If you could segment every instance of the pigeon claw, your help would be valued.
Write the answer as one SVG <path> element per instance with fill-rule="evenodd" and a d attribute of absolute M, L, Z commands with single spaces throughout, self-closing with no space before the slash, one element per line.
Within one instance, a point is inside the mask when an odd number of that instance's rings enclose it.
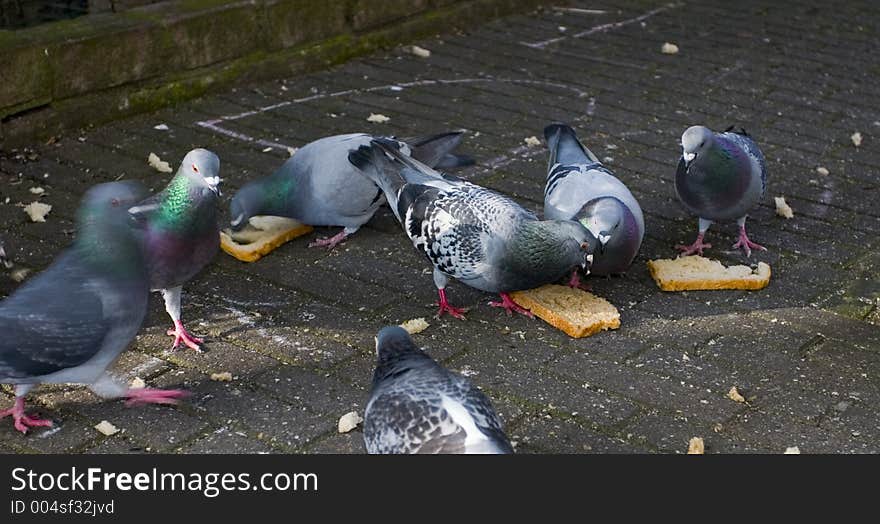
<path fill-rule="evenodd" d="M 6 410 L 0 411 L 0 419 L 8 416 L 12 416 L 15 429 L 19 431 L 23 434 L 27 434 L 29 427 L 51 427 L 54 423 L 49 419 L 41 419 L 34 417 L 30 417 L 24 414 L 24 399 L 20 397 L 15 400 L 14 406 Z"/>
<path fill-rule="evenodd" d="M 203 344 L 203 339 L 192 335 L 188 333 L 181 322 L 177 321 L 174 328 L 167 331 L 167 335 L 175 337 L 174 342 L 171 349 L 173 350 L 178 348 L 182 342 L 188 347 L 198 352 L 201 352 L 200 344 Z"/>
<path fill-rule="evenodd" d="M 436 318 L 441 318 L 444 312 L 460 320 L 466 320 L 464 313 L 467 313 L 467 308 L 458 308 L 450 305 L 447 300 L 445 292 L 445 289 L 438 289 L 439 299 L 437 304 L 439 307 Z"/>
<path fill-rule="evenodd" d="M 126 400 L 125 405 L 128 407 L 145 404 L 154 404 L 173 405 L 177 404 L 179 400 L 189 396 L 188 391 L 178 390 L 168 390 L 148 388 L 143 388 L 139 389 L 130 389 L 125 393 Z"/>
<path fill-rule="evenodd" d="M 534 318 L 534 314 L 527 309 L 519 305 L 506 293 L 500 293 L 501 301 L 499 302 L 490 302 L 489 305 L 493 307 L 500 307 L 504 308 L 509 316 L 514 312 L 517 312 L 530 318 Z"/>
<path fill-rule="evenodd" d="M 676 245 L 675 248 L 681 251 L 683 256 L 689 256 L 695 254 L 703 255 L 703 249 L 707 249 L 712 247 L 712 245 L 708 243 L 703 243 L 704 233 L 699 233 L 694 243 L 690 245 Z"/>
<path fill-rule="evenodd" d="M 767 251 L 767 248 L 751 241 L 748 237 L 746 233 L 745 227 L 741 227 L 738 240 L 732 247 L 732 249 L 737 249 L 742 248 L 745 253 L 747 258 L 749 258 L 751 254 L 751 250 L 754 249 L 765 251 Z"/>
<path fill-rule="evenodd" d="M 326 238 L 320 238 L 308 244 L 308 248 L 319 247 L 323 247 L 327 249 L 327 250 L 331 250 L 346 239 L 348 235 L 347 235 L 344 230 L 337 234 L 332 237 Z"/>

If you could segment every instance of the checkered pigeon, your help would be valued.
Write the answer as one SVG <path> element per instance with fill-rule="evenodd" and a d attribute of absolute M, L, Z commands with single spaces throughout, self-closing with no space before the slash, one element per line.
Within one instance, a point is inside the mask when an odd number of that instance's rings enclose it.
<path fill-rule="evenodd" d="M 439 295 L 439 314 L 446 312 L 463 319 L 462 311 L 449 305 L 444 291 L 450 276 L 478 290 L 500 293 L 502 300 L 491 305 L 532 315 L 514 303 L 508 292 L 534 288 L 557 280 L 577 266 L 586 268 L 592 261 L 592 254 L 598 242 L 590 232 L 577 222 L 565 220 L 542 221 L 512 200 L 494 191 L 436 171 L 399 151 L 396 143 L 385 139 L 374 139 L 369 146 L 363 146 L 349 155 L 349 159 L 383 190 L 391 208 L 415 247 L 426 255 L 434 267 L 434 279 Z"/>
<path fill-rule="evenodd" d="M 513 454 L 513 449 L 502 428 L 502 424 L 489 399 L 463 376 L 446 370 L 414 344 L 408 333 L 399 326 L 383 328 L 376 337 L 377 361 L 370 398 L 365 411 L 364 441 L 369 454 Z"/>

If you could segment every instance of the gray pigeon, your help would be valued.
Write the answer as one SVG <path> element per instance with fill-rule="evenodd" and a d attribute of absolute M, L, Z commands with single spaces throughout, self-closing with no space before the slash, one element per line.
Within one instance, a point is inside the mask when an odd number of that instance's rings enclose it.
<path fill-rule="evenodd" d="M 766 168 L 764 156 L 756 144 L 745 131 L 735 132 L 730 128 L 722 133 L 715 133 L 703 126 L 693 126 L 686 130 L 681 139 L 683 154 L 677 169 L 675 186 L 678 197 L 688 210 L 699 217 L 699 233 L 694 244 L 675 246 L 687 255 L 695 253 L 702 254 L 703 248 L 710 248 L 711 244 L 703 242 L 704 235 L 713 222 L 736 219 L 739 226 L 739 238 L 733 249 L 742 248 L 748 258 L 752 249 L 767 249 L 751 241 L 746 234 L 745 224 L 748 212 L 760 202 L 766 192 Z"/>
<path fill-rule="evenodd" d="M 162 293 L 166 309 L 174 324 L 168 335 L 174 336 L 173 348 L 177 348 L 181 342 L 199 352 L 202 339 L 190 335 L 181 322 L 180 305 L 182 285 L 193 277 L 213 259 L 219 248 L 219 226 L 217 216 L 217 205 L 220 192 L 219 159 L 216 154 L 204 149 L 194 149 L 187 154 L 177 172 L 164 190 L 136 205 L 129 210 L 140 222 L 144 230 L 144 238 L 151 289 Z"/>
<path fill-rule="evenodd" d="M 544 201 L 544 215 L 545 219 L 577 220 L 599 239 L 600 245 L 591 268 L 591 273 L 597 275 L 619 274 L 626 271 L 640 248 L 645 229 L 642 211 L 636 199 L 625 185 L 600 163 L 596 156 L 579 141 L 574 130 L 566 124 L 554 123 L 543 129 L 550 155 Z M 577 271 L 572 274 L 572 285 L 577 285 Z"/>
<path fill-rule="evenodd" d="M 416 346 L 406 331 L 398 326 L 383 328 L 376 337 L 377 364 L 374 374 L 371 394 L 365 411 L 364 440 L 369 454 L 511 454 L 513 449 L 488 398 L 464 377 L 446 370 Z"/>
<path fill-rule="evenodd" d="M 319 239 L 308 246 L 332 248 L 354 233 L 369 220 L 385 201 L 381 190 L 348 162 L 348 151 L 370 143 L 374 136 L 361 133 L 326 137 L 310 143 L 301 148 L 272 175 L 246 184 L 236 194 L 230 204 L 231 227 L 237 231 L 247 224 L 250 217 L 257 215 L 271 215 L 292 218 L 313 226 L 343 226 L 344 230 L 330 238 Z M 461 142 L 462 131 L 455 131 L 427 137 L 397 141 L 402 150 L 429 165 L 462 166 L 473 162 L 469 157 L 450 154 Z"/>
<path fill-rule="evenodd" d="M 349 159 L 383 190 L 391 208 L 416 248 L 424 253 L 434 266 L 434 281 L 439 293 L 439 315 L 448 312 L 457 318 L 463 318 L 463 310 L 448 305 L 445 293 L 448 276 L 453 277 L 472 287 L 483 291 L 500 293 L 501 300 L 490 305 L 533 316 L 529 311 L 515 304 L 508 292 L 534 288 L 560 279 L 577 266 L 586 268 L 592 261 L 592 253 L 599 241 L 578 222 L 563 220 L 539 221 L 534 215 L 503 195 L 471 183 L 438 172 L 399 151 L 395 142 L 384 139 L 374 139 L 371 146 L 363 146 L 349 155 Z"/>
<path fill-rule="evenodd" d="M 55 259 L 48 269 L 30 279 L 0 304 L 0 383 L 15 384 L 14 407 L 0 412 L 0 418 L 11 415 L 16 429 L 26 434 L 28 427 L 51 426 L 52 421 L 24 415 L 24 396 L 36 385 L 44 383 L 83 383 L 104 398 L 126 397 L 130 403 L 174 403 L 184 392 L 147 389 L 131 390 L 111 377 L 106 370 L 134 338 L 145 317 L 148 299 L 148 276 L 140 241 L 126 209 L 145 194 L 140 185 L 129 182 L 118 182 L 95 186 L 86 193 L 78 214 L 78 235 L 74 244 Z"/>

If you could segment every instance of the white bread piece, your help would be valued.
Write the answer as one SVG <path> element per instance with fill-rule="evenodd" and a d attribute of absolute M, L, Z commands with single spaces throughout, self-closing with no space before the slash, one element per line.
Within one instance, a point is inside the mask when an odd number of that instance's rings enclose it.
<path fill-rule="evenodd" d="M 249 223 L 241 231 L 235 232 L 224 230 L 220 232 L 221 248 L 230 255 L 244 262 L 254 262 L 288 241 L 313 231 L 313 227 L 288 218 L 271 216 L 255 216 L 250 218 Z"/>
<path fill-rule="evenodd" d="M 550 284 L 532 290 L 512 292 L 511 296 L 517 304 L 528 309 L 543 320 L 574 338 L 580 338 L 592 335 L 603 330 L 620 328 L 620 315 L 617 309 L 607 300 L 582 290 L 560 285 Z"/>
<path fill-rule="evenodd" d="M 768 285 L 771 277 L 771 269 L 769 265 L 760 261 L 756 270 L 744 265 L 725 267 L 721 262 L 694 255 L 696 256 L 681 256 L 675 259 L 666 259 L 652 260 L 647 262 L 651 275 L 659 287 L 665 291 L 706 290 L 720 290 L 724 289 L 741 290 L 757 290 L 762 289 Z"/>

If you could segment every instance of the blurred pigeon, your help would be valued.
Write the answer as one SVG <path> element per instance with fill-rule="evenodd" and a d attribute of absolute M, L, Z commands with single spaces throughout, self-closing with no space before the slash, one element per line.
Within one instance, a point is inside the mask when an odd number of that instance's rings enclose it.
<path fill-rule="evenodd" d="M 139 185 L 128 181 L 97 185 L 87 192 L 78 213 L 78 235 L 75 243 L 58 257 L 44 272 L 31 278 L 0 304 L 0 383 L 15 384 L 14 407 L 0 412 L 0 418 L 11 415 L 16 429 L 24 433 L 31 427 L 52 425 L 51 421 L 24 415 L 24 396 L 36 385 L 44 383 L 84 383 L 101 396 L 107 398 L 127 397 L 130 403 L 174 403 L 184 392 L 147 389 L 130 390 L 105 372 L 137 334 L 146 313 L 149 292 L 148 276 L 141 244 L 126 209 L 146 193 Z"/>
<path fill-rule="evenodd" d="M 182 285 L 189 280 L 212 260 L 219 248 L 219 227 L 217 219 L 217 205 L 220 192 L 219 159 L 213 152 L 203 149 L 195 149 L 186 154 L 177 172 L 165 189 L 131 208 L 129 212 L 137 218 L 144 230 L 145 249 L 151 289 L 162 293 L 166 309 L 175 326 L 166 334 L 174 336 L 173 348 L 177 348 L 181 342 L 199 352 L 202 339 L 190 335 L 181 323 L 180 304 Z"/>
<path fill-rule="evenodd" d="M 543 129 L 550 155 L 544 201 L 544 215 L 545 219 L 577 220 L 599 239 L 600 245 L 591 268 L 591 274 L 602 275 L 619 274 L 627 270 L 639 249 L 644 235 L 644 218 L 639 204 L 627 187 L 598 161 L 596 156 L 579 141 L 574 130 L 566 124 L 554 123 Z M 576 269 L 572 276 L 572 285 L 577 285 L 578 279 Z"/>
<path fill-rule="evenodd" d="M 699 217 L 699 233 L 695 242 L 688 246 L 675 246 L 687 255 L 695 253 L 702 254 L 703 248 L 710 248 L 711 244 L 703 242 L 704 235 L 714 221 L 736 219 L 739 226 L 739 238 L 733 249 L 742 248 L 748 257 L 753 249 L 767 250 L 747 237 L 745 225 L 747 214 L 763 197 L 766 189 L 766 169 L 764 157 L 757 145 L 744 130 L 737 132 L 729 128 L 724 133 L 715 133 L 703 126 L 693 126 L 686 130 L 681 138 L 683 154 L 677 169 L 675 185 L 678 197 L 688 210 Z"/>
<path fill-rule="evenodd" d="M 395 142 L 384 139 L 374 139 L 371 146 L 363 146 L 349 155 L 349 160 L 382 188 L 391 207 L 415 247 L 424 253 L 434 266 L 434 281 L 439 293 L 439 315 L 448 312 L 457 318 L 463 318 L 463 310 L 448 305 L 445 293 L 448 275 L 456 278 L 470 286 L 483 291 L 500 293 L 502 301 L 490 304 L 532 316 L 512 300 L 507 292 L 532 288 L 558 280 L 577 266 L 586 268 L 592 261 L 592 253 L 598 242 L 590 232 L 577 222 L 556 220 L 540 221 L 531 213 L 503 195 L 448 175 L 443 175 L 399 151 Z"/>
<path fill-rule="evenodd" d="M 365 411 L 364 440 L 369 454 L 513 454 L 513 449 L 488 398 L 465 378 L 445 369 L 417 347 L 404 329 L 398 326 L 382 328 L 376 337 L 377 365 L 374 373 L 371 395 Z"/>
<path fill-rule="evenodd" d="M 373 216 L 376 211 L 385 201 L 381 190 L 348 162 L 348 151 L 370 143 L 371 135 L 361 133 L 326 137 L 310 143 L 301 148 L 272 175 L 246 184 L 236 193 L 230 205 L 231 227 L 237 231 L 247 224 L 250 217 L 257 215 L 271 215 L 292 218 L 313 226 L 344 226 L 343 230 L 333 237 L 319 239 L 308 246 L 332 248 L 354 233 Z M 449 153 L 460 144 L 462 132 L 456 131 L 420 138 L 397 141 L 402 150 L 429 165 L 460 166 L 472 164 L 473 159 Z"/>

